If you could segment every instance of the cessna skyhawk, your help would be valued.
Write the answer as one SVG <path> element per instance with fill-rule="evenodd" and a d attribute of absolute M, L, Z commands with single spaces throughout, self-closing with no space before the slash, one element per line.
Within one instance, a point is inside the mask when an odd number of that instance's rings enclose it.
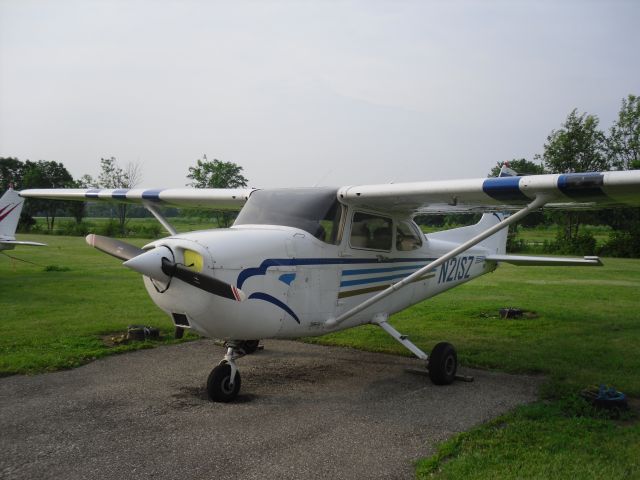
<path fill-rule="evenodd" d="M 496 269 L 501 262 L 519 265 L 601 266 L 599 257 L 571 258 L 506 255 L 507 227 L 540 208 L 597 208 L 626 204 L 640 204 L 640 171 L 622 171 L 521 176 L 503 167 L 502 177 L 324 188 L 246 189 L 141 189 L 121 190 L 79 189 L 23 190 L 23 197 L 89 201 L 98 200 L 142 203 L 162 224 L 171 235 L 140 248 L 115 239 L 90 234 L 86 239 L 91 245 L 124 261 L 123 265 L 142 274 L 147 291 L 155 303 L 170 316 L 178 329 L 191 329 L 204 336 L 226 340 L 226 356 L 210 373 L 206 387 L 212 401 L 231 401 L 238 395 L 241 382 L 236 360 L 256 347 L 257 339 L 314 336 L 367 324 L 376 324 L 427 364 L 429 375 L 434 384 L 450 384 L 456 376 L 457 356 L 453 346 L 445 342 L 435 345 L 429 356 L 388 323 L 390 315 Z M 240 210 L 233 227 L 182 233 L 178 233 L 157 208 L 166 205 L 184 207 Z M 483 212 L 478 224 L 424 235 L 412 219 L 418 213 Z"/>

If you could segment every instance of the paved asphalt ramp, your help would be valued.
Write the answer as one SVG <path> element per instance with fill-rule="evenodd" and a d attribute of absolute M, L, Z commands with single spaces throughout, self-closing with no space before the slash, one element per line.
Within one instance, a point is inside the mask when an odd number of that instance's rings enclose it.
<path fill-rule="evenodd" d="M 446 387 L 434 387 L 427 378 L 405 372 L 404 367 L 420 367 L 420 362 L 407 358 L 284 341 L 265 341 L 265 350 L 238 360 L 243 381 L 241 395 L 235 404 L 217 404 L 206 401 L 205 382 L 210 369 L 223 357 L 223 349 L 205 340 L 110 357 L 73 370 L 29 377 L 16 376 L 0 379 L 0 478 L 5 479 L 213 479 L 414 478 L 414 460 L 434 453 L 436 443 L 510 409 L 518 404 L 534 400 L 541 379 L 480 371 L 464 370 L 476 377 L 473 383 L 458 382 Z"/>

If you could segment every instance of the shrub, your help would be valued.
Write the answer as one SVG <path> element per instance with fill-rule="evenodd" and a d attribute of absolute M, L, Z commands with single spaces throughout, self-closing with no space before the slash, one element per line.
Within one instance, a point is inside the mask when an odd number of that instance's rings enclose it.
<path fill-rule="evenodd" d="M 120 224 L 115 220 L 111 219 L 101 225 L 96 229 L 96 233 L 103 236 L 114 237 L 121 234 Z"/>
<path fill-rule="evenodd" d="M 602 247 L 599 253 L 604 256 L 631 258 L 636 258 L 640 257 L 640 232 L 625 232 L 615 231 L 610 234 L 609 239 Z"/>
<path fill-rule="evenodd" d="M 578 255 L 582 256 L 595 255 L 596 249 L 596 240 L 592 233 L 588 231 L 583 231 L 583 232 L 568 240 L 563 237 L 562 232 L 559 232 L 554 242 L 545 242 L 543 249 L 547 253 Z"/>
<path fill-rule="evenodd" d="M 93 225 L 87 222 L 83 221 L 79 223 L 72 221 L 68 221 L 66 222 L 62 222 L 57 230 L 57 234 L 69 236 L 86 236 L 93 229 Z"/>

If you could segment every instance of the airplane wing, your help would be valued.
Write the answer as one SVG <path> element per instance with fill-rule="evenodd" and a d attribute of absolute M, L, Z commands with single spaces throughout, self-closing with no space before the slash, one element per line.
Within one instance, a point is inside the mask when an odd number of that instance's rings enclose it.
<path fill-rule="evenodd" d="M 519 176 L 390 184 L 351 186 L 342 187 L 338 193 L 340 200 L 346 204 L 381 211 L 413 213 L 437 213 L 517 210 L 537 199 L 543 199 L 545 208 L 578 209 L 600 208 L 625 204 L 640 205 L 640 169 L 631 171 L 621 171 Z"/>
<path fill-rule="evenodd" d="M 345 204 L 381 211 L 411 214 L 428 213 L 477 212 L 517 210 L 537 199 L 547 208 L 578 209 L 600 208 L 627 204 L 640 205 L 640 170 L 559 174 L 419 182 L 407 183 L 349 186 L 341 187 L 338 191 L 338 198 Z M 22 197 L 90 201 L 99 200 L 201 208 L 238 210 L 242 207 L 254 189 L 180 189 L 39 189 L 25 190 L 20 193 Z"/>
<path fill-rule="evenodd" d="M 143 203 L 147 202 L 153 205 L 201 208 L 207 208 L 217 210 L 240 210 L 254 189 L 204 189 L 180 188 L 178 189 L 30 189 L 21 191 L 20 196 L 30 198 L 41 198 L 61 200 L 92 201 L 105 201 L 131 203 Z"/>

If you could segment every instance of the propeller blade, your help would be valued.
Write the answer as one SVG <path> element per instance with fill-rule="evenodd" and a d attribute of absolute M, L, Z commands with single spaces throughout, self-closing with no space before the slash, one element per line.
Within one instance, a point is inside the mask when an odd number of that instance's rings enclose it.
<path fill-rule="evenodd" d="M 175 263 L 164 257 L 162 259 L 162 271 L 167 275 L 171 277 L 175 277 L 191 285 L 218 296 L 238 301 L 242 301 L 246 299 L 246 295 L 241 290 L 234 286 L 212 277 L 194 271 L 185 266 Z"/>
<path fill-rule="evenodd" d="M 122 241 L 111 238 L 93 234 L 88 234 L 85 239 L 89 245 L 103 252 L 113 256 L 121 260 L 126 261 L 143 253 L 143 250 L 135 246 Z"/>

